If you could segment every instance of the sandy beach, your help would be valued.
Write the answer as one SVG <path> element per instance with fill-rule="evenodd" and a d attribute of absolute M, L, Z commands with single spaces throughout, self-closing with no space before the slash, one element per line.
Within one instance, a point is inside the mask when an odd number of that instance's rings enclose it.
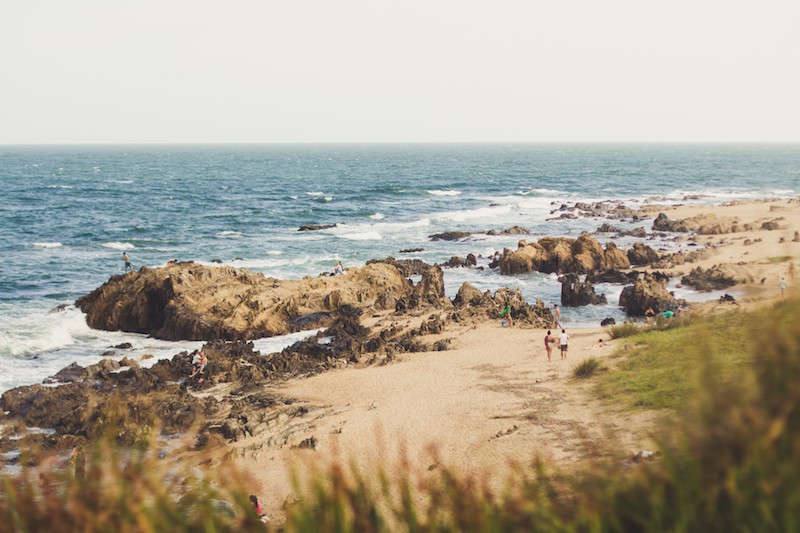
<path fill-rule="evenodd" d="M 634 452 L 654 446 L 649 436 L 663 414 L 646 411 L 632 413 L 602 402 L 592 396 L 591 383 L 572 378 L 572 366 L 589 357 L 597 357 L 610 368 L 625 355 L 625 339 L 611 341 L 603 328 L 573 329 L 567 358 L 562 360 L 556 347 L 549 362 L 542 342 L 546 330 L 503 327 L 499 320 L 463 327 L 449 326 L 446 332 L 429 340 L 452 339 L 448 351 L 405 354 L 386 365 L 343 368 L 304 379 L 294 379 L 275 387 L 275 393 L 295 399 L 308 409 L 304 416 L 283 421 L 268 438 L 253 438 L 233 444 L 238 463 L 252 475 L 269 514 L 279 521 L 294 497 L 289 478 L 289 468 L 338 460 L 355 461 L 364 471 L 379 466 L 390 469 L 406 456 L 413 471 L 423 474 L 443 464 L 477 474 L 499 487 L 514 463 L 529 463 L 537 454 L 562 470 L 594 460 L 624 461 Z M 795 200 L 772 200 L 708 207 L 646 206 L 649 216 L 664 212 L 671 220 L 710 214 L 758 229 L 714 235 L 676 234 L 685 250 L 709 248 L 708 257 L 695 263 L 679 265 L 667 269 L 674 276 L 699 266 L 728 265 L 752 281 L 731 288 L 738 296 L 736 306 L 765 305 L 780 298 L 779 281 L 785 275 L 791 291 L 794 282 L 787 276 L 790 263 L 800 257 L 800 242 L 795 241 L 795 232 L 800 226 L 800 204 Z M 731 304 L 710 302 L 693 307 L 705 311 L 731 308 Z M 778 229 L 760 229 L 763 222 L 777 221 Z M 315 449 L 298 447 L 313 437 Z M 567 307 L 564 321 L 570 323 Z"/>

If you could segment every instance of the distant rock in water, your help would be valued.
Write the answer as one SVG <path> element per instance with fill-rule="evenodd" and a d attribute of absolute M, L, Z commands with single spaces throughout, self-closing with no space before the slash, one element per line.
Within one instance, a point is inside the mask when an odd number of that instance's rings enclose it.
<path fill-rule="evenodd" d="M 337 227 L 337 224 L 330 224 L 326 225 L 301 225 L 297 231 L 315 231 L 333 228 Z"/>
<path fill-rule="evenodd" d="M 298 317 L 334 311 L 345 305 L 357 307 L 393 308 L 398 300 L 416 295 L 412 302 L 418 305 L 447 300 L 442 289 L 441 294 L 430 294 L 413 285 L 398 268 L 390 264 L 380 263 L 368 265 L 360 269 L 351 268 L 343 275 L 283 281 L 232 267 L 209 267 L 193 264 L 180 264 L 154 269 L 143 267 L 139 272 L 114 276 L 98 289 L 76 301 L 76 305 L 86 313 L 88 326 L 97 329 L 141 333 L 168 340 L 247 340 L 289 333 L 296 330 Z M 323 317 L 317 316 L 312 322 L 318 327 Z"/>
<path fill-rule="evenodd" d="M 562 305 L 572 307 L 602 304 L 608 303 L 605 295 L 597 295 L 591 282 L 587 281 L 581 283 L 579 275 L 573 274 L 567 274 L 559 278 L 561 285 L 561 301 Z"/>
<path fill-rule="evenodd" d="M 462 239 L 471 236 L 471 233 L 459 231 L 449 231 L 441 233 L 430 235 L 429 239 L 433 241 L 453 241 Z"/>

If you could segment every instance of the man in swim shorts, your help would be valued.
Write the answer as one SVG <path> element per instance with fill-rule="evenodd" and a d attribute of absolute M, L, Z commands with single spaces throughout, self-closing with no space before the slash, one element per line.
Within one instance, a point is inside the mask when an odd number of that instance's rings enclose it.
<path fill-rule="evenodd" d="M 130 259 L 126 252 L 123 252 L 122 259 L 124 263 L 124 271 L 127 272 L 131 272 L 132 270 L 132 265 L 130 261 Z"/>
<path fill-rule="evenodd" d="M 566 333 L 564 329 L 562 329 L 560 337 L 559 342 L 560 351 L 562 360 L 566 358 L 570 339 L 570 336 Z"/>

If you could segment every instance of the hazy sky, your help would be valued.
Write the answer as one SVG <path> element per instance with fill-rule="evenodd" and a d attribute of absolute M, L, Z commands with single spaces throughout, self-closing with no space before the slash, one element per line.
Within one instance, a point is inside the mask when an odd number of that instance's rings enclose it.
<path fill-rule="evenodd" d="M 0 5 L 0 143 L 314 142 L 547 141 L 800 141 L 800 1 L 646 0 L 411 1 L 351 0 L 218 1 L 4 0 Z"/>

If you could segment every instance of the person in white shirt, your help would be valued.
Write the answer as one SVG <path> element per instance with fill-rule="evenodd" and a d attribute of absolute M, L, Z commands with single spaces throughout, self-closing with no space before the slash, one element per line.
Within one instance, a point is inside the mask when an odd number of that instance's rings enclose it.
<path fill-rule="evenodd" d="M 565 359 L 567 354 L 570 338 L 564 329 L 562 329 L 559 340 L 560 354 L 561 352 L 561 359 Z"/>

